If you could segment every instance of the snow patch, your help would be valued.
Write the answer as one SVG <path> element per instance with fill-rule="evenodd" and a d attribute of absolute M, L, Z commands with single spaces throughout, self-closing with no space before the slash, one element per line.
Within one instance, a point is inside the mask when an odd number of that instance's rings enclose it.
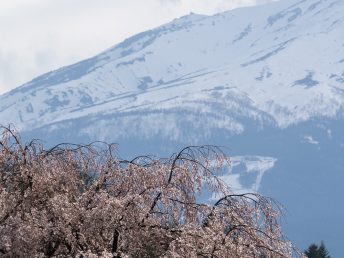
<path fill-rule="evenodd" d="M 315 140 L 312 136 L 308 135 L 303 137 L 305 138 L 304 139 L 306 142 L 307 143 L 315 145 L 318 145 L 319 143 L 319 142 Z"/>
<path fill-rule="evenodd" d="M 257 193 L 261 185 L 262 179 L 265 173 L 273 168 L 277 160 L 277 159 L 272 157 L 254 156 L 235 156 L 231 158 L 232 166 L 230 167 L 225 175 L 220 178 L 230 186 L 234 193 Z"/>

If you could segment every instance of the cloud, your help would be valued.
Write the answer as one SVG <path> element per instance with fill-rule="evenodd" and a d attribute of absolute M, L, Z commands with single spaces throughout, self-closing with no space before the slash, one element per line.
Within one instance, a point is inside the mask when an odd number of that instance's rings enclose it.
<path fill-rule="evenodd" d="M 206 14 L 211 14 L 239 7 L 262 3 L 273 0 L 18 0 L 0 1 L 0 34 L 2 39 L 0 43 L 0 94 L 20 85 L 41 74 L 92 56 L 134 34 L 155 27 L 191 12 Z"/>

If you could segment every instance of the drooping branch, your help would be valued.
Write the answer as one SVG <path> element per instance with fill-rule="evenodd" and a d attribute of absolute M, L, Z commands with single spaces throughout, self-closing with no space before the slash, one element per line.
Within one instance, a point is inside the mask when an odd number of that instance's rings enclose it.
<path fill-rule="evenodd" d="M 69 144 L 60 144 L 46 151 L 40 142 L 34 140 L 23 146 L 18 134 L 6 128 L 0 137 L 0 254 L 13 257 L 57 256 L 88 257 L 177 257 L 227 257 L 229 253 L 239 257 L 247 258 L 263 254 L 270 253 L 275 257 L 291 257 L 292 245 L 284 239 L 277 221 L 279 210 L 269 199 L 255 194 L 234 194 L 217 176 L 230 164 L 227 157 L 215 146 L 186 147 L 166 160 L 150 156 L 141 156 L 128 161 L 123 160 L 116 156 L 114 145 L 98 142 L 87 145 Z M 199 196 L 205 188 L 210 196 L 222 196 L 216 203 L 201 202 Z"/>

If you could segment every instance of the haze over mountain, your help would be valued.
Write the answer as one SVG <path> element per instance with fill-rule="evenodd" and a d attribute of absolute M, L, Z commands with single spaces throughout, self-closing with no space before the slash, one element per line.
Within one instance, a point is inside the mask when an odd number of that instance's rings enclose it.
<path fill-rule="evenodd" d="M 242 168 L 243 174 L 228 180 L 245 189 L 258 190 L 275 198 L 288 208 L 286 230 L 291 239 L 304 248 L 312 242 L 324 239 L 334 257 L 344 257 L 340 244 L 340 236 L 344 227 L 344 209 L 340 205 L 343 195 L 344 169 L 344 121 L 343 117 L 344 89 L 344 0 L 283 0 L 278 2 L 254 7 L 242 8 L 211 16 L 192 14 L 182 17 L 155 29 L 136 35 L 90 59 L 43 75 L 5 94 L 0 97 L 0 124 L 13 123 L 23 134 L 25 138 L 36 137 L 44 140 L 49 144 L 68 141 L 85 142 L 93 140 L 104 140 L 118 143 L 126 155 L 149 153 L 164 155 L 187 144 L 218 144 L 229 147 L 237 168 Z"/>

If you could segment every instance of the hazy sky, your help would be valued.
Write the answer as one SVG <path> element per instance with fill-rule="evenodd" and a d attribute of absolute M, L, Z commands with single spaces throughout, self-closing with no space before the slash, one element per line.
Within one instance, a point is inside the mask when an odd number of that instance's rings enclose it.
<path fill-rule="evenodd" d="M 0 0 L 0 94 L 20 85 L 41 74 L 52 70 L 92 56 L 134 34 L 160 25 L 173 19 L 192 12 L 204 14 L 211 14 L 239 7 L 265 3 L 274 0 Z"/>

